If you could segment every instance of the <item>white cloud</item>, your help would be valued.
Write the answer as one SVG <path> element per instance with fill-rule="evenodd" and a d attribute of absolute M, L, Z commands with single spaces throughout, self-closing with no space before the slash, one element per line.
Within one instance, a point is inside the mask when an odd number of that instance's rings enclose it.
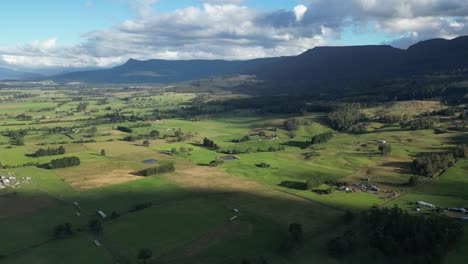
<path fill-rule="evenodd" d="M 199 0 L 203 3 L 201 7 L 187 7 L 167 13 L 152 13 L 153 5 L 157 0 L 128 0 L 137 15 L 134 19 L 128 20 L 111 28 L 93 31 L 83 35 L 85 42 L 74 46 L 59 46 L 56 37 L 11 48 L 0 48 L 0 62 L 16 65 L 26 65 L 30 67 L 55 66 L 71 66 L 75 67 L 94 66 L 112 66 L 123 62 L 129 58 L 144 59 L 158 58 L 163 59 L 246 59 L 277 56 L 294 55 L 316 46 L 331 43 L 340 43 L 340 33 L 352 25 L 356 32 L 373 33 L 371 31 L 383 33 L 395 40 L 389 43 L 403 48 L 419 40 L 437 37 L 451 38 L 468 34 L 468 1 L 462 0 L 316 0 L 303 1 L 292 10 L 283 9 L 269 12 L 261 11 L 241 5 L 242 0 Z"/>
<path fill-rule="evenodd" d="M 304 5 L 300 4 L 302 5 L 296 5 L 298 6 L 294 7 L 294 12 L 296 17 L 296 21 L 298 21 L 302 20 L 302 19 L 308 8 Z"/>
<path fill-rule="evenodd" d="M 243 6 L 231 4 L 211 4 L 205 3 L 200 7 L 189 7 L 156 16 L 145 16 L 144 11 L 138 19 L 126 21 L 112 28 L 90 32 L 84 35 L 86 42 L 75 46 L 56 46 L 56 39 L 35 42 L 12 49 L 0 49 L 0 54 L 4 54 L 0 59 L 10 64 L 33 66 L 71 66 L 75 67 L 86 66 L 109 66 L 121 63 L 129 58 L 144 59 L 158 58 L 163 59 L 251 59 L 261 57 L 267 57 L 298 54 L 308 49 L 325 43 L 322 29 L 311 30 L 296 26 L 296 14 L 294 10 L 282 12 L 278 18 L 276 13 L 265 13 Z M 292 23 L 281 25 L 282 21 L 275 21 L 282 16 Z"/>
<path fill-rule="evenodd" d="M 153 10 L 152 5 L 158 1 L 156 0 L 129 0 L 130 5 L 131 9 L 132 9 L 136 12 L 138 16 L 143 18 L 146 17 L 150 16 L 153 12 Z"/>

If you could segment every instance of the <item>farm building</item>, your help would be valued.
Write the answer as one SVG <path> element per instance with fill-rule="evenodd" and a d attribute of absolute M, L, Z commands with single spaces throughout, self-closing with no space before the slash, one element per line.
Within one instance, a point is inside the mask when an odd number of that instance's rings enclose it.
<path fill-rule="evenodd" d="M 423 207 L 434 208 L 436 207 L 432 204 L 421 201 L 419 201 L 415 204 L 422 206 Z"/>
<path fill-rule="evenodd" d="M 351 188 L 343 186 L 340 186 L 339 189 L 341 191 L 347 192 L 351 192 L 352 191 Z"/>
<path fill-rule="evenodd" d="M 98 240 L 94 240 L 94 244 L 99 247 L 101 246 L 100 242 Z"/>
<path fill-rule="evenodd" d="M 102 211 L 97 211 L 97 212 L 102 218 L 106 218 L 108 216 Z"/>
<path fill-rule="evenodd" d="M 447 210 L 454 212 L 465 214 L 467 211 L 466 209 L 462 208 L 450 208 Z"/>

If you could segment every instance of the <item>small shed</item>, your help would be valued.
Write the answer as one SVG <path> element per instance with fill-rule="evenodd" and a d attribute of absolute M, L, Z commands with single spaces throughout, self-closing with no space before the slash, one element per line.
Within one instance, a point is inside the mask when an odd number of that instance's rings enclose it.
<path fill-rule="evenodd" d="M 238 218 L 238 216 L 236 215 L 234 216 L 233 216 L 228 220 L 231 221 L 232 221 Z"/>
<path fill-rule="evenodd" d="M 102 246 L 101 245 L 101 244 L 98 240 L 94 240 L 94 244 L 98 247 Z"/>
<path fill-rule="evenodd" d="M 97 211 L 97 212 L 102 218 L 106 218 L 107 216 L 104 212 L 100 210 L 101 211 Z"/>

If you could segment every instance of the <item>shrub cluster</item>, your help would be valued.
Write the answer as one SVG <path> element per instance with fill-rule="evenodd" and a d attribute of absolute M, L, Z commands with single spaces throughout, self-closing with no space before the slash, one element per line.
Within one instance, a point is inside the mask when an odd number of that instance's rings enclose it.
<path fill-rule="evenodd" d="M 152 202 L 147 202 L 143 203 L 137 204 L 132 207 L 127 211 L 129 212 L 134 212 L 143 210 L 152 206 L 153 205 Z"/>
<path fill-rule="evenodd" d="M 422 117 L 424 118 L 420 118 L 412 120 L 406 123 L 401 124 L 402 127 L 408 127 L 412 130 L 417 130 L 432 129 L 435 127 L 436 121 L 434 118 L 428 117 Z"/>
<path fill-rule="evenodd" d="M 357 109 L 352 107 L 344 107 L 332 112 L 328 115 L 328 120 L 331 126 L 335 129 L 341 131 L 345 131 L 350 129 L 351 127 L 364 119 L 364 115 Z"/>
<path fill-rule="evenodd" d="M 325 143 L 334 137 L 334 133 L 331 131 L 329 131 L 327 132 L 313 136 L 311 139 L 311 144 L 316 144 Z"/>
<path fill-rule="evenodd" d="M 211 149 L 219 149 L 219 147 L 214 141 L 207 138 L 204 138 L 203 141 L 203 146 Z"/>
<path fill-rule="evenodd" d="M 116 129 L 122 132 L 128 133 L 132 133 L 133 131 L 134 130 L 128 127 L 120 126 L 119 125 Z"/>
<path fill-rule="evenodd" d="M 213 167 L 217 167 L 223 165 L 224 163 L 224 161 L 219 159 L 215 159 L 217 160 L 212 160 L 209 164 L 209 166 Z"/>
<path fill-rule="evenodd" d="M 67 222 L 65 224 L 61 225 L 57 225 L 53 227 L 53 237 L 56 239 L 60 239 L 71 236 L 73 233 L 72 227 L 71 223 Z"/>
<path fill-rule="evenodd" d="M 284 130 L 291 131 L 297 130 L 299 128 L 300 124 L 298 120 L 296 119 L 288 119 L 283 122 L 283 126 Z"/>

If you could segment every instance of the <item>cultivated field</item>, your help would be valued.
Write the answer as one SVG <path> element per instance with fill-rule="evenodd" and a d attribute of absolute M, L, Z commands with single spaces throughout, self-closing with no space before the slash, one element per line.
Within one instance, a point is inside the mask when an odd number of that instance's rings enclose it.
<path fill-rule="evenodd" d="M 410 120 L 426 113 L 447 108 L 438 101 L 411 101 L 361 107 L 366 127 L 361 133 L 340 132 L 329 125 L 325 111 L 304 111 L 300 114 L 263 112 L 256 108 L 227 107 L 229 100 L 248 97 L 229 93 L 212 94 L 176 93 L 159 88 L 131 88 L 123 87 L 106 89 L 56 87 L 43 90 L 8 88 L 0 89 L 0 156 L 2 183 L 0 193 L 0 225 L 2 229 L 0 244 L 1 263 L 137 263 L 138 252 L 143 248 L 151 248 L 155 263 L 237 263 L 246 258 L 264 258 L 270 263 L 347 263 L 346 260 L 331 258 L 327 255 L 326 241 L 342 233 L 348 226 L 342 219 L 347 211 L 357 216 L 374 205 L 383 207 L 397 205 L 417 215 L 415 202 L 424 201 L 442 207 L 468 208 L 468 161 L 461 160 L 445 172 L 432 178 L 420 176 L 412 169 L 412 161 L 420 152 L 442 152 L 468 141 L 468 135 L 459 119 L 439 118 L 437 125 L 446 129 L 444 133 L 435 133 L 433 129 L 409 129 L 398 122 L 386 123 L 379 118 L 387 114 L 407 115 Z M 304 233 L 304 241 L 294 254 L 279 254 L 291 223 L 300 223 Z M 465 235 L 460 246 L 447 253 L 446 263 L 460 263 L 467 258 L 468 241 Z M 46 167 L 53 160 L 72 156 L 80 159 L 80 165 L 53 169 Z M 140 171 L 168 163 L 174 163 L 175 171 L 146 177 Z M 384 264 L 385 258 L 372 250 L 357 252 L 347 261 L 375 263 L 360 258 L 371 253 Z M 54 237 L 54 226 L 71 223 L 73 236 Z M 32 155 L 39 149 L 55 149 L 62 145 L 66 153 L 36 157 Z M 334 135 L 329 141 L 317 144 L 309 144 L 312 137 L 329 131 Z M 102 222 L 102 232 L 91 232 L 89 222 L 95 219 Z M 313 177 L 324 178 L 320 185 L 309 189 L 306 182 Z M 296 119 L 299 125 L 293 130 L 286 129 L 284 124 L 287 119 Z M 379 149 L 383 142 L 391 145 L 391 152 L 383 155 Z M 204 138 L 212 140 L 218 148 L 203 146 Z M 213 165 L 221 156 L 234 159 Z M 419 178 L 416 185 L 407 184 L 411 176 Z M 103 220 L 97 211 L 103 211 L 107 216 Z M 468 227 L 465 223 L 463 229 L 468 233 Z"/>

